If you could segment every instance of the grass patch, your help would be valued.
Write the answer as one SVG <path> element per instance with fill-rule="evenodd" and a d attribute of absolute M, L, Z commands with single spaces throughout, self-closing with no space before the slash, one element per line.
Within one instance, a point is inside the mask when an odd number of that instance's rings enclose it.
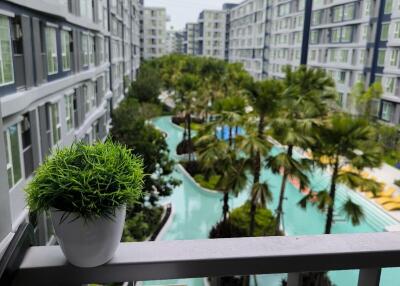
<path fill-rule="evenodd" d="M 197 123 L 192 122 L 191 125 L 191 129 L 195 131 L 199 131 L 202 130 L 203 126 L 203 124 Z M 185 124 L 183 123 L 179 124 L 180 127 L 184 128 Z"/>
<path fill-rule="evenodd" d="M 219 175 L 213 175 L 208 179 L 210 180 L 206 180 L 204 176 L 200 174 L 198 174 L 194 176 L 194 180 L 202 187 L 207 189 L 214 190 L 216 189 L 216 186 L 220 177 Z"/>

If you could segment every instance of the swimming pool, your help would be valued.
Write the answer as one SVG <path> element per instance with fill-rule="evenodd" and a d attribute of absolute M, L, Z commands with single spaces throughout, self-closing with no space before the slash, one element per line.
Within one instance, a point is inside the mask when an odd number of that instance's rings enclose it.
<path fill-rule="evenodd" d="M 181 185 L 175 189 L 172 195 L 164 200 L 173 203 L 174 215 L 172 223 L 166 231 L 163 240 L 195 239 L 203 239 L 208 237 L 208 233 L 211 228 L 221 217 L 221 194 L 205 192 L 197 187 L 188 177 L 176 170 L 172 175 L 182 181 Z M 291 185 L 287 184 L 286 194 L 287 198 L 284 205 L 284 223 L 286 235 L 320 234 L 324 232 L 325 216 L 316 209 L 310 206 L 305 211 L 296 205 L 303 195 Z M 333 227 L 332 233 L 374 232 L 383 231 L 386 226 L 399 223 L 380 209 L 354 192 L 347 192 L 340 186 L 335 204 L 340 205 L 349 195 L 354 202 L 362 203 L 366 217 L 360 226 L 352 226 L 349 221 L 340 219 L 340 214 L 336 214 L 338 220 Z M 168 134 L 167 142 L 173 158 L 177 158 L 175 149 L 182 137 L 182 129 L 171 123 L 170 117 L 159 117 L 152 121 L 155 126 Z M 358 270 L 330 272 L 330 276 L 336 286 L 348 286 L 357 284 Z M 281 175 L 276 175 L 267 170 L 262 170 L 261 180 L 267 180 L 273 194 L 273 201 L 268 205 L 271 210 L 276 209 Z M 393 286 L 393 281 L 400 280 L 400 268 L 382 270 L 381 286 Z M 158 281 L 145 282 L 145 285 L 186 284 L 192 286 L 203 286 L 203 279 L 178 279 L 180 280 Z M 258 285 L 279 286 L 281 280 L 285 275 L 266 275 L 258 276 Z M 328 178 L 322 171 L 316 170 L 310 178 L 312 185 L 322 188 L 328 184 Z M 247 200 L 249 192 L 248 188 L 236 198 L 230 198 L 231 209 L 240 206 Z M 279 148 L 275 148 L 272 152 L 280 152 Z"/>

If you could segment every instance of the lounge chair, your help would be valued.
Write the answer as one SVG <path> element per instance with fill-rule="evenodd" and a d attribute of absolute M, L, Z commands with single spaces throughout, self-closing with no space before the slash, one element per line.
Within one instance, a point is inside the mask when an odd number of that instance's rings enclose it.
<path fill-rule="evenodd" d="M 377 193 L 376 197 L 392 197 L 392 196 L 396 191 L 396 189 L 392 187 L 387 187 L 385 191 L 378 193 Z M 366 195 L 365 196 L 369 198 L 374 198 L 375 196 L 372 192 L 368 192 L 364 194 Z"/>
<path fill-rule="evenodd" d="M 375 201 L 376 202 L 382 205 L 390 203 L 400 203 L 400 196 L 394 198 L 390 197 L 380 197 L 376 199 L 374 199 Z"/>
<path fill-rule="evenodd" d="M 391 211 L 400 210 L 400 203 L 389 203 L 384 205 L 383 204 L 383 208 L 388 211 Z"/>

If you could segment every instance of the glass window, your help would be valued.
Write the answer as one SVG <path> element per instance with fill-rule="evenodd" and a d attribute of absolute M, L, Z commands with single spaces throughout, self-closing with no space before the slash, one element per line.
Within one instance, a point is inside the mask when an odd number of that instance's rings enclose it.
<path fill-rule="evenodd" d="M 395 24 L 394 37 L 394 38 L 399 39 L 400 37 L 400 22 L 398 22 Z"/>
<path fill-rule="evenodd" d="M 364 25 L 362 28 L 362 40 L 367 40 L 368 38 L 368 32 L 369 28 L 368 25 Z"/>
<path fill-rule="evenodd" d="M 11 45 L 10 26 L 9 18 L 5 16 L 0 15 L 0 86 L 3 85 L 10 84 L 14 82 L 14 76 L 13 65 Z"/>
<path fill-rule="evenodd" d="M 338 73 L 340 74 L 339 75 L 338 79 L 339 83 L 343 83 L 341 84 L 345 83 L 346 77 L 346 72 L 342 71 Z"/>
<path fill-rule="evenodd" d="M 88 66 L 89 64 L 89 52 L 88 35 L 86 34 L 82 34 L 82 38 L 81 36 L 82 42 L 82 50 L 83 66 Z"/>
<path fill-rule="evenodd" d="M 383 67 L 385 62 L 385 50 L 379 50 L 378 53 L 378 65 L 379 67 Z"/>
<path fill-rule="evenodd" d="M 344 6 L 343 20 L 352 20 L 354 19 L 355 11 L 355 4 L 353 3 L 351 3 Z"/>
<path fill-rule="evenodd" d="M 389 93 L 393 94 L 394 93 L 395 85 L 395 78 L 391 78 L 393 77 L 389 78 L 386 78 L 385 89 L 386 92 Z"/>
<path fill-rule="evenodd" d="M 337 22 L 342 21 L 343 15 L 343 6 L 337 6 L 333 8 L 333 22 Z"/>
<path fill-rule="evenodd" d="M 319 31 L 317 30 L 315 30 L 311 32 L 310 43 L 313 44 L 317 44 L 319 39 Z"/>
<path fill-rule="evenodd" d="M 319 11 L 314 11 L 312 15 L 312 25 L 316 25 L 320 24 L 321 18 L 321 10 L 317 10 Z"/>
<path fill-rule="evenodd" d="M 89 58 L 90 64 L 94 64 L 94 59 L 95 55 L 94 48 L 94 38 L 93 36 L 89 36 Z"/>
<path fill-rule="evenodd" d="M 70 95 L 65 95 L 64 100 L 65 98 L 65 103 L 66 121 L 67 131 L 68 131 L 72 130 L 73 126 L 73 118 L 74 116 L 73 111 L 74 113 L 73 106 L 73 94 L 68 94 Z"/>
<path fill-rule="evenodd" d="M 336 51 L 335 49 L 331 49 L 330 52 L 330 60 L 331 62 L 335 62 L 336 60 Z"/>
<path fill-rule="evenodd" d="M 389 28 L 389 23 L 383 23 L 382 25 L 381 36 L 380 40 L 382 41 L 386 41 L 388 40 Z"/>
<path fill-rule="evenodd" d="M 363 65 L 365 64 L 365 52 L 366 54 L 365 50 L 360 50 L 360 52 L 359 63 Z"/>
<path fill-rule="evenodd" d="M 331 42 L 334 43 L 338 43 L 340 40 L 340 28 L 333 28 L 331 31 Z"/>
<path fill-rule="evenodd" d="M 4 134 L 5 145 L 6 155 L 6 164 L 8 179 L 9 188 L 11 188 L 17 184 L 22 178 L 21 158 L 20 147 L 19 127 L 17 123 L 7 128 Z"/>
<path fill-rule="evenodd" d="M 399 50 L 395 49 L 396 50 L 392 50 L 391 53 L 390 62 L 390 66 L 396 67 L 398 62 L 399 52 Z"/>
<path fill-rule="evenodd" d="M 58 65 L 57 48 L 56 33 L 56 29 L 52 27 L 46 27 L 45 31 L 46 39 L 46 45 L 47 63 L 48 73 L 49 75 L 56 74 L 58 71 Z"/>
<path fill-rule="evenodd" d="M 59 105 L 58 103 L 54 103 L 49 106 L 50 112 L 51 127 L 52 135 L 52 144 L 53 146 L 57 144 L 61 139 L 61 127 L 59 111 Z"/>
<path fill-rule="evenodd" d="M 350 26 L 346 26 L 348 27 L 343 27 L 341 33 L 341 42 L 351 42 L 352 38 L 352 27 Z"/>
<path fill-rule="evenodd" d="M 342 63 L 346 63 L 348 62 L 348 58 L 349 52 L 348 50 L 342 50 L 340 56 L 341 54 L 341 59 L 340 59 Z"/>
<path fill-rule="evenodd" d="M 389 122 L 393 120 L 392 119 L 394 112 L 394 104 L 390 102 L 383 101 L 382 104 L 381 119 Z"/>
<path fill-rule="evenodd" d="M 71 62 L 70 43 L 70 33 L 67 31 L 61 31 L 61 44 L 62 52 L 61 50 L 62 56 L 62 65 L 63 71 L 67 71 L 71 69 Z"/>
<path fill-rule="evenodd" d="M 386 14 L 390 14 L 392 10 L 392 8 L 393 0 L 386 0 L 384 9 L 384 13 Z"/>

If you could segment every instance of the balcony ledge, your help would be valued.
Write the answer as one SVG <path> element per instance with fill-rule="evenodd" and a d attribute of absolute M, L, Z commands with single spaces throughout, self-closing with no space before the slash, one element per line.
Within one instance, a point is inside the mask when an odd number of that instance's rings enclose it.
<path fill-rule="evenodd" d="M 79 285 L 92 282 L 103 283 L 122 281 L 138 281 L 198 277 L 255 274 L 286 273 L 354 269 L 372 269 L 376 270 L 385 267 L 393 267 L 400 266 L 400 232 L 386 233 L 305 236 L 244 238 L 205 240 L 144 242 L 138 243 L 121 243 L 113 259 L 107 264 L 94 268 L 78 268 L 68 264 L 59 246 L 33 247 L 29 248 L 20 266 L 16 279 L 16 285 Z"/>

